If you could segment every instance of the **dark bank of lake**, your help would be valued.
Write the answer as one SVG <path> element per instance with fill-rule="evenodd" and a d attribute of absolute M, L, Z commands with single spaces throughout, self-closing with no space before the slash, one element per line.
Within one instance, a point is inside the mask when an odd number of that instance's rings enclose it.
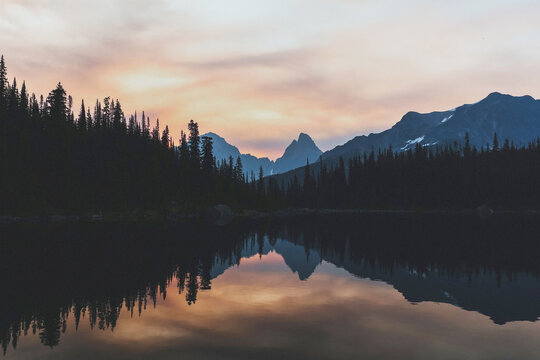
<path fill-rule="evenodd" d="M 186 358 L 209 359 L 361 359 L 536 359 L 540 351 L 540 250 L 540 218 L 534 215 L 496 215 L 486 219 L 458 214 L 348 214 L 342 213 L 236 221 L 226 226 L 126 222 L 20 223 L 1 226 L 0 253 L 0 340 L 7 359 L 169 359 Z"/>

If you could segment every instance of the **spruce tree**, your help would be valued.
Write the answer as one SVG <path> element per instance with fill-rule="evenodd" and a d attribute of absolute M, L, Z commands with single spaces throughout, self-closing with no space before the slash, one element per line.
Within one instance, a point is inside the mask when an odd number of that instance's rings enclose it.
<path fill-rule="evenodd" d="M 28 114 L 29 106 L 29 100 L 27 91 L 25 81 L 23 81 L 20 93 L 19 100 L 19 107 L 21 111 L 25 116 Z"/>
<path fill-rule="evenodd" d="M 0 112 L 6 110 L 7 106 L 7 90 L 8 84 L 7 75 L 7 71 L 4 59 L 4 58 L 3 54 L 0 58 Z"/>
<path fill-rule="evenodd" d="M 82 100 L 81 105 L 81 107 L 77 122 L 78 127 L 82 130 L 86 130 L 87 125 L 86 112 L 85 106 L 84 104 L 84 100 Z"/>
<path fill-rule="evenodd" d="M 9 88 L 8 109 L 9 115 L 12 119 L 12 122 L 14 119 L 12 118 L 16 117 L 19 107 L 19 94 L 18 92 L 16 79 L 14 78 L 12 85 Z"/>
<path fill-rule="evenodd" d="M 101 118 L 102 126 L 105 127 L 109 127 L 111 114 L 110 111 L 110 97 L 105 97 L 103 100 L 103 106 L 101 112 Z"/>
<path fill-rule="evenodd" d="M 99 129 L 101 127 L 102 119 L 102 115 L 101 104 L 98 99 L 96 102 L 94 109 L 94 125 L 96 129 Z"/>
<path fill-rule="evenodd" d="M 189 148 L 187 139 L 185 131 L 181 131 L 181 136 L 179 140 L 180 144 L 179 154 L 182 161 L 185 161 L 189 160 Z"/>
<path fill-rule="evenodd" d="M 202 142 L 202 168 L 203 172 L 207 173 L 212 173 L 215 167 L 215 160 L 213 154 L 213 141 L 211 137 L 205 136 L 201 138 Z"/>
<path fill-rule="evenodd" d="M 264 174 L 262 166 L 260 166 L 259 171 L 259 175 L 257 183 L 257 189 L 258 195 L 260 199 L 259 200 L 265 196 L 264 176 Z"/>
<path fill-rule="evenodd" d="M 499 143 L 498 141 L 497 134 L 498 133 L 494 132 L 493 143 L 493 151 L 498 151 L 499 147 Z"/>
<path fill-rule="evenodd" d="M 47 113 L 53 121 L 57 122 L 66 121 L 67 119 L 67 114 L 68 110 L 67 105 L 67 98 L 66 93 L 62 86 L 60 82 L 59 82 L 54 90 L 50 92 L 47 98 L 46 104 L 47 108 Z"/>
<path fill-rule="evenodd" d="M 464 155 L 467 156 L 470 154 L 471 149 L 470 144 L 469 133 L 467 132 L 466 131 L 465 138 Z"/>
<path fill-rule="evenodd" d="M 113 127 L 116 131 L 120 131 L 122 128 L 122 124 L 123 112 L 120 103 L 117 98 L 115 105 L 114 103 L 114 109 L 112 113 L 113 123 Z M 111 107 L 113 107 L 113 104 L 111 104 Z"/>
<path fill-rule="evenodd" d="M 236 180 L 240 182 L 243 181 L 244 174 L 243 173 L 243 167 L 242 162 L 240 156 L 238 156 L 236 160 L 236 162 L 234 172 L 234 176 Z"/>
<path fill-rule="evenodd" d="M 160 141 L 159 124 L 159 117 L 156 122 L 156 126 L 154 128 L 152 132 L 152 138 L 154 141 L 159 143 Z"/>
<path fill-rule="evenodd" d="M 192 120 L 188 123 L 189 137 L 189 145 L 190 159 L 191 163 L 194 168 L 200 168 L 200 141 L 198 124 Z"/>
<path fill-rule="evenodd" d="M 146 120 L 144 109 L 142 112 L 141 129 L 142 132 L 145 137 L 147 135 L 147 131 Z"/>
<path fill-rule="evenodd" d="M 90 111 L 90 107 L 88 107 L 86 115 L 87 129 L 90 130 L 92 129 L 94 124 L 93 121 Z"/>
<path fill-rule="evenodd" d="M 162 134 L 161 141 L 162 145 L 165 147 L 169 147 L 170 140 L 169 131 L 168 125 L 166 125 L 164 130 Z"/>

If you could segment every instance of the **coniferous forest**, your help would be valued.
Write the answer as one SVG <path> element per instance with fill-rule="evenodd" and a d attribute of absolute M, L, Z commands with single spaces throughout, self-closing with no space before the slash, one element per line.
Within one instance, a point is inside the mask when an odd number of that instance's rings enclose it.
<path fill-rule="evenodd" d="M 241 163 L 223 163 L 217 166 L 213 157 L 211 138 L 200 138 L 197 122 L 188 123 L 188 134 L 182 132 L 177 146 L 167 126 L 160 130 L 159 118 L 153 123 L 144 113 L 125 116 L 120 101 L 108 97 L 88 107 L 84 102 L 75 106 L 60 82 L 46 97 L 29 94 L 24 82 L 19 89 L 16 79 L 9 83 L 3 56 L 0 65 L 0 132 L 2 175 L 1 185 L 2 213 L 12 214 L 98 211 L 107 210 L 161 209 L 175 203 L 182 209 L 198 209 L 208 204 L 227 203 L 235 207 L 254 207 L 255 200 L 243 178 Z"/>
<path fill-rule="evenodd" d="M 540 141 L 519 148 L 508 141 L 499 141 L 495 133 L 492 144 L 483 148 L 470 147 L 466 133 L 463 146 L 457 143 L 427 147 L 418 146 L 408 151 L 395 152 L 391 149 L 359 155 L 347 161 L 319 162 L 316 172 L 307 165 L 302 179 L 296 177 L 278 182 L 275 178 L 245 177 L 240 158 L 216 163 L 210 138 L 199 136 L 198 124 L 191 119 L 186 133 L 182 132 L 177 140 L 169 131 L 168 126 L 160 127 L 159 118 L 154 123 L 144 112 L 125 115 L 119 100 L 107 97 L 92 104 L 75 105 L 60 82 L 46 97 L 30 94 L 24 82 L 19 86 L 17 80 L 8 81 L 7 67 L 2 56 L 0 64 L 0 112 L 1 214 L 17 215 L 72 213 L 80 214 L 110 211 L 166 210 L 173 206 L 183 212 L 199 211 L 208 206 L 223 203 L 237 209 L 271 210 L 289 207 L 367 209 L 466 209 L 485 204 L 497 209 L 538 209 L 540 202 Z"/>
<path fill-rule="evenodd" d="M 502 210 L 531 210 L 540 208 L 540 140 L 519 148 L 505 139 L 501 147 L 495 133 L 492 145 L 479 149 L 469 146 L 468 134 L 465 134 L 465 145 L 454 144 L 445 146 L 425 147 L 417 145 L 414 149 L 397 153 L 389 149 L 375 153 L 365 154 L 350 159 L 347 164 L 341 159 L 335 164 L 328 166 L 322 162 L 318 166 L 319 172 L 314 176 L 308 164 L 305 168 L 303 179 L 295 178 L 286 191 L 288 202 L 297 206 L 331 208 L 398 209 L 450 209 L 457 210 L 474 208 L 485 205 Z"/>

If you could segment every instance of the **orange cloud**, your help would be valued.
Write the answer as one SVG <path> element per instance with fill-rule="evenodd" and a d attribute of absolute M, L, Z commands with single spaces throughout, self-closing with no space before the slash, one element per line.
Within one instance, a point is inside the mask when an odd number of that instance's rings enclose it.
<path fill-rule="evenodd" d="M 0 42 L 8 63 L 10 75 L 26 79 L 30 90 L 46 94 L 60 80 L 78 103 L 83 97 L 89 105 L 97 98 L 109 96 L 120 99 L 126 112 L 143 111 L 169 125 L 176 138 L 190 119 L 199 121 L 202 131 L 216 131 L 243 151 L 276 158 L 286 145 L 302 131 L 310 134 L 323 149 L 329 149 L 357 135 L 383 130 L 396 122 L 409 110 L 422 111 L 443 110 L 480 99 L 493 91 L 538 97 L 540 86 L 534 79 L 540 77 L 537 17 L 540 5 L 523 0 L 513 1 L 506 0 L 435 3 L 426 0 L 396 1 L 262 1 L 232 0 L 226 5 L 162 0 L 150 3 L 139 0 L 98 1 L 91 3 L 67 1 L 6 0 L 0 3 Z"/>

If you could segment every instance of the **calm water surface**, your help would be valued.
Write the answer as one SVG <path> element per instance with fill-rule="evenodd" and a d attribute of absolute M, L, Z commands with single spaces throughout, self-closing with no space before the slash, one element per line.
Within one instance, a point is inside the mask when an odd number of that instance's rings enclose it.
<path fill-rule="evenodd" d="M 154 225 L 29 225 L 3 228 L 1 244 L 0 336 L 6 359 L 396 359 L 538 359 L 540 355 L 540 277 L 538 219 L 519 217 L 494 218 L 487 221 L 455 216 L 329 216 L 233 225 L 221 228 Z"/>

